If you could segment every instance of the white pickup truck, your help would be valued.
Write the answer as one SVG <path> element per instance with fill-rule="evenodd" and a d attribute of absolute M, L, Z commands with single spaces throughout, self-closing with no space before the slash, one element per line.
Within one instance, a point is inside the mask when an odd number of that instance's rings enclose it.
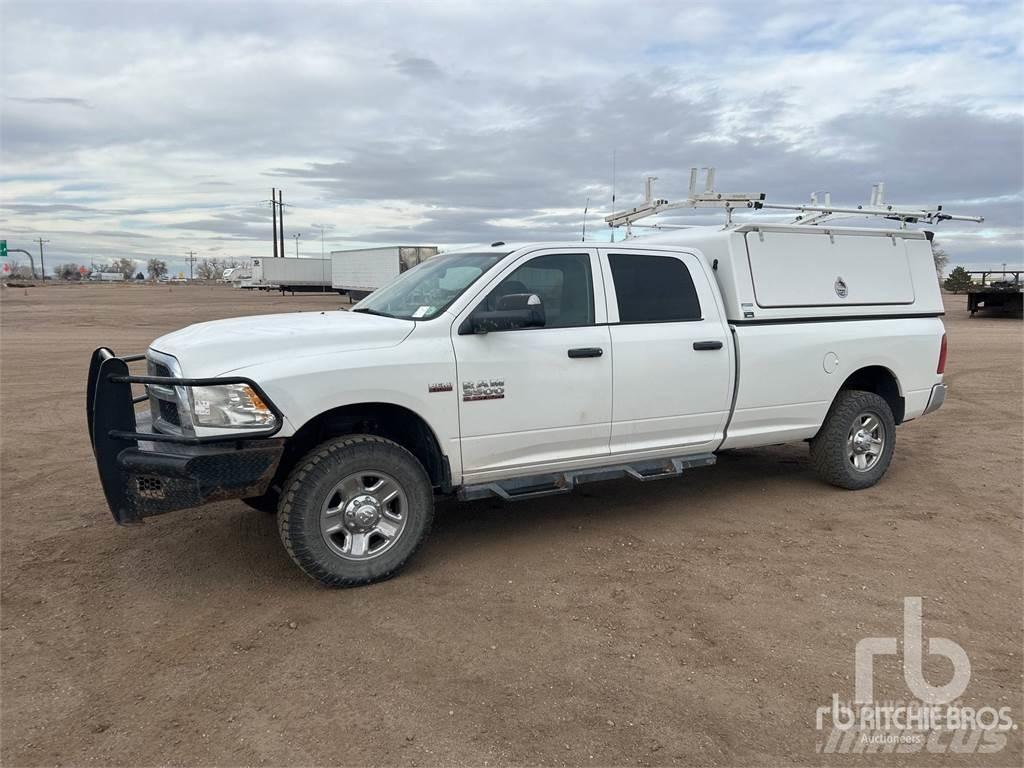
<path fill-rule="evenodd" d="M 107 503 L 119 523 L 232 497 L 277 514 L 283 545 L 302 571 L 328 585 L 361 585 L 391 576 L 415 552 L 431 526 L 435 494 L 520 499 L 570 491 L 577 483 L 623 476 L 649 481 L 715 462 L 716 451 L 808 440 L 812 463 L 824 480 L 843 489 L 863 489 L 880 481 L 893 457 L 896 426 L 941 407 L 945 396 L 943 308 L 928 233 L 904 230 L 750 224 L 688 229 L 617 243 L 543 243 L 446 253 L 416 266 L 348 311 L 305 312 L 232 319 L 196 324 L 155 340 L 145 355 L 118 357 L 106 347 L 93 353 L 87 416 Z M 145 376 L 128 372 L 133 360 L 148 364 Z"/>

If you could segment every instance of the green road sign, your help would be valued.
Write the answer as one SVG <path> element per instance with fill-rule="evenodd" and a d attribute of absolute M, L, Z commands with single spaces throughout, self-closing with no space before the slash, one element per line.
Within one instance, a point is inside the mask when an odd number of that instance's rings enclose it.
<path fill-rule="evenodd" d="M 0 240 L 0 258 L 7 258 L 7 240 Z"/>

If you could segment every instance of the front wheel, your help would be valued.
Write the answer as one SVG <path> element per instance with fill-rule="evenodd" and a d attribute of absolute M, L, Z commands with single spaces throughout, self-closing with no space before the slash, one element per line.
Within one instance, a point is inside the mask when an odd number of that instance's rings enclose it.
<path fill-rule="evenodd" d="M 356 586 L 386 579 L 398 571 L 415 551 L 431 527 L 433 515 L 433 488 L 421 464 L 412 454 L 394 442 L 373 435 L 354 435 L 328 441 L 311 451 L 295 467 L 285 485 L 278 516 L 281 538 L 291 558 L 306 574 L 330 586 Z"/>
<path fill-rule="evenodd" d="M 875 393 L 853 390 L 844 390 L 837 395 L 819 432 L 810 442 L 811 457 L 818 473 L 828 483 L 846 489 L 862 489 L 875 485 L 886 472 L 891 461 L 895 445 L 895 421 L 888 403 Z"/>

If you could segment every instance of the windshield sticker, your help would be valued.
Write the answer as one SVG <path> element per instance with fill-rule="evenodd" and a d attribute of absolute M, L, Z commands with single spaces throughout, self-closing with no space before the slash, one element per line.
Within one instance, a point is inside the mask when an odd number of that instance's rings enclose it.
<path fill-rule="evenodd" d="M 433 308 L 430 306 L 421 306 L 411 314 L 413 318 L 419 318 L 431 312 Z"/>

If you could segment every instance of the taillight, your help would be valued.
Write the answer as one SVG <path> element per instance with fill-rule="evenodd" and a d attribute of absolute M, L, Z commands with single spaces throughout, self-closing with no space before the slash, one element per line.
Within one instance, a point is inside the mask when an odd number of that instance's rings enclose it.
<path fill-rule="evenodd" d="M 947 357 L 947 338 L 945 332 L 942 337 L 936 373 L 939 374 L 943 374 L 945 368 Z"/>

